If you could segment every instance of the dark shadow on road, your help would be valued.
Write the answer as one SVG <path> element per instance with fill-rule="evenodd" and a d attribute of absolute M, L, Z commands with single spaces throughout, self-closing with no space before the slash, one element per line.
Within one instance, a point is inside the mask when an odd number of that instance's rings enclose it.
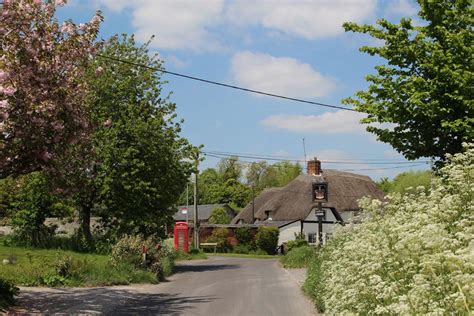
<path fill-rule="evenodd" d="M 193 272 L 197 272 L 214 271 L 221 270 L 236 269 L 240 268 L 240 265 L 232 264 L 184 264 L 180 265 L 175 266 L 175 273 Z"/>
<path fill-rule="evenodd" d="M 79 290 L 57 289 L 57 291 L 45 293 L 25 290 L 21 292 L 18 306 L 14 307 L 8 312 L 12 314 L 66 314 L 70 312 L 78 314 L 104 313 L 110 315 L 178 315 L 188 310 L 193 308 L 193 304 L 206 303 L 213 302 L 216 298 L 208 296 L 184 297 L 174 294 L 158 294 L 138 293 L 120 289 L 106 288 L 95 288 L 93 289 L 83 289 Z"/>

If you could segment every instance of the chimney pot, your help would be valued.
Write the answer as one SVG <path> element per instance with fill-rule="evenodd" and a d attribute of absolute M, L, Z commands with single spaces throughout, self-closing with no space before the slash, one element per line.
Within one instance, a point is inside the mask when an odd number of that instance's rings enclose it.
<path fill-rule="evenodd" d="M 307 171 L 308 175 L 320 175 L 321 173 L 321 163 L 315 156 L 313 160 L 308 161 L 307 166 Z"/>

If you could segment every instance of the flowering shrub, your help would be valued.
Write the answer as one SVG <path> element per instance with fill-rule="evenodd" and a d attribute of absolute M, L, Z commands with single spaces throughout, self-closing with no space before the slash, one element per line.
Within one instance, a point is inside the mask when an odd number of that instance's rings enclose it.
<path fill-rule="evenodd" d="M 365 199 L 360 202 L 365 214 L 361 224 L 350 224 L 336 232 L 335 237 L 325 249 L 326 253 L 320 269 L 312 269 L 318 273 L 323 273 L 319 278 L 324 286 L 321 296 L 327 311 L 331 313 L 390 314 L 470 314 L 474 308 L 474 150 L 473 145 L 465 145 L 465 152 L 447 157 L 449 162 L 432 181 L 430 193 L 427 195 L 422 187 L 415 193 L 389 195 L 389 203 Z"/>
<path fill-rule="evenodd" d="M 1 9 L 0 30 L 2 54 L 0 58 L 0 173 L 2 177 L 11 174 L 25 173 L 45 167 L 58 156 L 67 145 L 76 142 L 85 135 L 88 128 L 87 116 L 83 105 L 87 90 L 87 86 L 84 79 L 85 66 L 96 49 L 95 41 L 102 17 L 99 11 L 89 23 L 76 25 L 71 21 L 67 21 L 60 25 L 54 15 L 57 5 L 64 6 L 65 0 L 49 1 L 23 0 L 4 0 Z"/>

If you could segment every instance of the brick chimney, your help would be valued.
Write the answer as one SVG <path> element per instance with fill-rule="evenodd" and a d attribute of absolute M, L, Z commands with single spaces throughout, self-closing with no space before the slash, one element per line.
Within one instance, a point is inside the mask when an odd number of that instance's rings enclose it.
<path fill-rule="evenodd" d="M 320 175 L 322 171 L 321 168 L 321 162 L 315 157 L 314 159 L 307 162 L 307 171 L 308 175 Z"/>

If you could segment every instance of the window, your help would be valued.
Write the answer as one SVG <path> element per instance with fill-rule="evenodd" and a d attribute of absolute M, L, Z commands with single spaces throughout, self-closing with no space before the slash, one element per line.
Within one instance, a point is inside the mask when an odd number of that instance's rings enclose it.
<path fill-rule="evenodd" d="M 267 216 L 267 220 L 271 221 L 272 219 L 272 211 L 265 211 L 265 212 Z"/>
<path fill-rule="evenodd" d="M 308 233 L 308 243 L 313 244 L 317 243 L 317 233 Z"/>

